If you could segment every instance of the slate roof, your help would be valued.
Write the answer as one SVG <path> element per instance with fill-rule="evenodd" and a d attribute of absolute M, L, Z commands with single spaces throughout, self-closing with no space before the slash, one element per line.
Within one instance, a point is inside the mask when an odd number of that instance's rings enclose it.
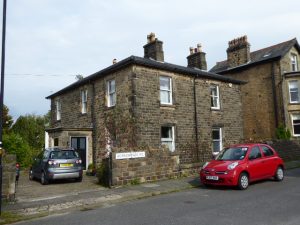
<path fill-rule="evenodd" d="M 106 75 L 114 72 L 126 67 L 130 65 L 138 65 L 156 69 L 164 70 L 196 77 L 199 78 L 204 78 L 237 84 L 244 84 L 245 82 L 234 79 L 220 75 L 210 72 L 203 71 L 199 69 L 181 66 L 164 62 L 161 62 L 150 59 L 140 57 L 136 56 L 131 56 L 123 60 L 104 69 L 99 71 L 76 82 L 46 97 L 46 99 L 50 99 L 54 97 L 76 88 L 100 78 Z"/>
<path fill-rule="evenodd" d="M 272 61 L 278 59 L 279 59 L 285 55 L 294 45 L 298 50 L 300 53 L 300 48 L 299 43 L 298 43 L 296 38 L 293 39 L 285 42 L 284 42 L 265 48 L 255 51 L 250 53 L 250 62 L 247 63 L 233 68 L 229 68 L 229 66 L 227 60 L 219 62 L 210 70 L 210 72 L 215 73 L 220 73 L 220 74 L 232 71 L 244 69 L 258 64 L 261 63 Z"/>

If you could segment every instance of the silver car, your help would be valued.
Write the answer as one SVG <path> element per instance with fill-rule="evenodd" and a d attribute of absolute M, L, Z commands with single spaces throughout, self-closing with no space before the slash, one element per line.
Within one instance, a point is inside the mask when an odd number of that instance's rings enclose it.
<path fill-rule="evenodd" d="M 29 173 L 29 179 L 32 180 L 35 178 L 39 179 L 43 185 L 48 184 L 50 180 L 67 179 L 74 179 L 80 182 L 82 181 L 83 168 L 82 167 L 82 161 L 79 156 L 79 155 L 75 150 L 71 149 L 51 148 L 46 149 L 35 158 L 32 166 Z"/>

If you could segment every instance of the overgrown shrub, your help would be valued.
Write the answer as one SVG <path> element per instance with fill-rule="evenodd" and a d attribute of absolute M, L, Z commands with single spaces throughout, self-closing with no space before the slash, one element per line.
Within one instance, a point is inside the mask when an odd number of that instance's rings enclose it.
<path fill-rule="evenodd" d="M 3 146 L 6 152 L 11 154 L 15 154 L 17 158 L 17 162 L 19 162 L 22 168 L 25 168 L 31 165 L 33 156 L 33 151 L 30 147 L 28 143 L 19 135 L 12 132 L 11 133 L 3 135 Z"/>
<path fill-rule="evenodd" d="M 109 185 L 109 173 L 108 164 L 108 160 L 103 160 L 99 167 L 98 167 L 96 171 L 96 175 L 98 179 L 99 184 L 104 185 L 102 186 L 108 187 Z"/>
<path fill-rule="evenodd" d="M 289 140 L 291 137 L 291 133 L 288 128 L 284 127 L 281 123 L 281 126 L 280 124 L 276 130 L 276 135 L 278 139 L 287 140 Z"/>

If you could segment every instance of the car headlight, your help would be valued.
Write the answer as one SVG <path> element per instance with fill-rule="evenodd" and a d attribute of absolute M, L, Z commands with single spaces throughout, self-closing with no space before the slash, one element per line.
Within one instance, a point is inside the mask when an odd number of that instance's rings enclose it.
<path fill-rule="evenodd" d="M 203 170 L 209 163 L 210 162 L 206 162 L 202 167 Z"/>
<path fill-rule="evenodd" d="M 229 165 L 228 165 L 227 169 L 229 170 L 233 170 L 238 164 L 238 162 L 234 162 L 232 163 Z"/>

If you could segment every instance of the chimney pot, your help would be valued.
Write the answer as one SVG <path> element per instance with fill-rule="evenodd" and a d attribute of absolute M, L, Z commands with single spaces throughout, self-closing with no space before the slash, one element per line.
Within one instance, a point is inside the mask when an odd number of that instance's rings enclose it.
<path fill-rule="evenodd" d="M 246 63 L 250 61 L 250 45 L 247 40 L 247 36 L 245 35 L 240 37 L 239 37 L 232 40 L 228 42 L 227 55 L 227 60 L 230 67 L 235 67 Z"/>
<path fill-rule="evenodd" d="M 194 54 L 194 48 L 192 47 L 189 48 L 190 52 L 190 55 Z"/>
<path fill-rule="evenodd" d="M 198 43 L 197 46 L 198 52 L 202 52 L 202 47 L 200 43 Z"/>

